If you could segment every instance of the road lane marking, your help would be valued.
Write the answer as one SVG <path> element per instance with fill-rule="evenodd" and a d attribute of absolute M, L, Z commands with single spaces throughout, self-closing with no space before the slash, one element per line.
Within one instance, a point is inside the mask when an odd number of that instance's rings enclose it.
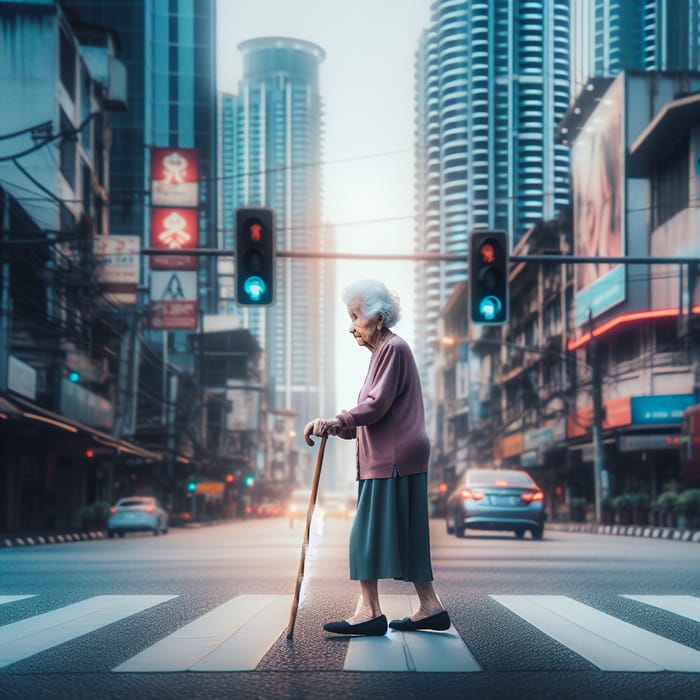
<path fill-rule="evenodd" d="M 12 603 L 13 602 L 29 598 L 37 596 L 35 594 L 28 595 L 0 595 L 0 604 Z"/>
<path fill-rule="evenodd" d="M 177 597 L 173 595 L 105 595 L 94 597 L 45 613 L 0 627 L 0 668 L 71 640 L 149 608 Z"/>
<path fill-rule="evenodd" d="M 286 627 L 293 597 L 286 595 L 241 595 L 207 613 L 113 669 L 116 672 L 232 671 L 247 671 L 254 670 L 262 658 Z"/>
<path fill-rule="evenodd" d="M 670 612 L 700 623 L 700 598 L 688 595 L 621 595 L 623 597 L 637 601 Z"/>
<path fill-rule="evenodd" d="M 492 598 L 549 636 L 560 642 L 604 671 L 650 672 L 663 670 L 685 672 L 700 672 L 700 652 L 613 617 L 565 596 L 509 595 L 491 595 Z"/>
<path fill-rule="evenodd" d="M 424 631 L 403 633 L 390 629 L 384 637 L 351 637 L 349 643 L 344 666 L 344 671 L 377 672 L 469 672 L 482 670 L 453 626 L 443 632 Z M 381 596 L 382 609 L 388 620 L 402 618 L 418 609 L 419 604 L 416 595 Z"/>

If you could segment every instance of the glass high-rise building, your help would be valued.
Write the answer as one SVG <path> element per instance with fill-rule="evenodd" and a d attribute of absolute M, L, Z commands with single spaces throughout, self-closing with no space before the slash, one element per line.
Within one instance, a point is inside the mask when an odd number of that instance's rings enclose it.
<path fill-rule="evenodd" d="M 117 55 L 127 68 L 127 111 L 113 117 L 113 137 L 110 173 L 110 230 L 112 234 L 133 235 L 142 233 L 144 246 L 149 246 L 150 225 L 148 191 L 150 186 L 149 151 L 150 146 L 194 148 L 200 152 L 200 192 L 199 215 L 200 247 L 216 246 L 217 211 L 216 207 L 217 145 L 216 82 L 216 0 L 66 0 L 62 4 L 84 22 L 114 30 L 118 43 Z M 200 309 L 207 313 L 215 312 L 214 280 L 216 263 L 213 258 L 201 258 L 200 263 L 199 286 Z"/>
<path fill-rule="evenodd" d="M 239 206 L 266 206 L 275 210 L 276 248 L 283 251 L 325 251 L 326 242 L 321 223 L 321 181 L 320 174 L 322 119 L 322 102 L 319 89 L 319 67 L 325 56 L 323 49 L 311 42 L 285 37 L 265 37 L 245 41 L 239 46 L 244 58 L 243 73 L 236 96 L 224 95 L 221 100 L 222 128 L 221 140 L 223 151 L 222 191 L 226 187 L 226 202 L 222 202 L 223 222 L 220 239 L 220 246 L 233 247 L 233 212 Z M 309 418 L 336 412 L 332 400 L 334 381 L 332 354 L 325 345 L 328 305 L 336 301 L 328 298 L 329 264 L 319 260 L 277 257 L 274 304 L 263 308 L 237 307 L 232 298 L 233 272 L 222 259 L 219 280 L 219 312 L 239 316 L 242 324 L 257 336 L 266 353 L 270 409 L 292 410 L 298 413 L 297 441 L 302 441 L 302 427 Z"/>
<path fill-rule="evenodd" d="M 468 233 L 474 229 L 505 229 L 509 234 L 512 247 L 535 222 L 556 217 L 569 200 L 569 148 L 554 143 L 555 126 L 566 112 L 569 102 L 569 0 L 434 0 L 430 26 L 420 38 L 416 59 L 416 197 L 415 252 L 461 254 L 465 260 L 447 263 L 421 263 L 416 266 L 416 305 L 424 314 L 420 342 L 416 343 L 423 380 L 429 387 L 432 361 L 438 339 L 438 315 L 459 281 L 467 277 Z"/>
<path fill-rule="evenodd" d="M 572 97 L 579 93 L 589 77 L 613 77 L 625 69 L 676 71 L 697 70 L 700 66 L 700 3 L 696 0 L 571 0 L 572 23 Z"/>

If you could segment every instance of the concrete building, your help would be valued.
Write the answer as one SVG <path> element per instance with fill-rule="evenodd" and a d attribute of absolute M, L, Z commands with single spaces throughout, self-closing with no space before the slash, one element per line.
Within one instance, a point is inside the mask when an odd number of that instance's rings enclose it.
<path fill-rule="evenodd" d="M 108 201 L 113 112 L 126 109 L 126 72 L 115 54 L 115 35 L 65 14 L 60 3 L 47 1 L 30 3 L 0 2 L 0 88 L 7 99 L 0 101 L 0 180 L 1 214 L 0 265 L 0 480 L 3 496 L 0 506 L 0 530 L 25 531 L 76 526 L 80 507 L 97 500 L 110 500 L 113 476 L 126 460 L 141 465 L 160 456 L 122 438 L 115 429 L 120 368 L 118 357 L 126 328 L 114 316 L 100 284 L 94 243 L 109 237 Z"/>

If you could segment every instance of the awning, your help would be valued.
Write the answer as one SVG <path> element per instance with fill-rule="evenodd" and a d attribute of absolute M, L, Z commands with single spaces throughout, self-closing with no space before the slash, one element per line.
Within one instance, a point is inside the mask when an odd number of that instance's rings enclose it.
<path fill-rule="evenodd" d="M 700 94 L 697 93 L 673 100 L 664 106 L 630 147 L 626 165 L 628 176 L 634 178 L 649 177 L 660 156 L 667 152 L 670 146 L 680 137 L 685 135 L 697 124 L 700 117 Z"/>
<path fill-rule="evenodd" d="M 80 422 L 64 415 L 53 412 L 26 399 L 14 395 L 10 397 L 0 395 L 0 413 L 10 418 L 39 422 L 67 432 L 86 435 L 96 442 L 113 449 L 118 453 L 130 454 L 144 459 L 161 460 L 163 454 L 148 450 L 128 441 L 121 439 Z"/>

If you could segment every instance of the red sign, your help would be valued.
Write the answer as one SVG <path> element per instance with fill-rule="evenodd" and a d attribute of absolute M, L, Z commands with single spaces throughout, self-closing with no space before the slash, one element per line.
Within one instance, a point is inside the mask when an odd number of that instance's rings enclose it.
<path fill-rule="evenodd" d="M 199 240 L 198 223 L 198 210 L 194 209 L 172 208 L 151 208 L 151 247 L 164 250 L 181 250 L 198 247 Z M 150 255 L 150 269 L 165 269 L 198 270 L 199 264 L 197 256 L 171 255 Z"/>
<path fill-rule="evenodd" d="M 196 330 L 198 326 L 197 321 L 197 302 L 183 301 L 167 301 L 157 302 L 151 301 L 149 309 L 149 328 L 156 330 Z"/>
<path fill-rule="evenodd" d="M 150 277 L 150 283 L 149 328 L 157 330 L 196 330 L 198 323 L 198 312 L 197 273 L 193 271 L 152 271 Z"/>
<path fill-rule="evenodd" d="M 172 148 L 155 148 L 151 149 L 151 188 L 152 204 L 156 206 L 197 207 L 199 203 L 199 154 L 196 149 Z"/>

